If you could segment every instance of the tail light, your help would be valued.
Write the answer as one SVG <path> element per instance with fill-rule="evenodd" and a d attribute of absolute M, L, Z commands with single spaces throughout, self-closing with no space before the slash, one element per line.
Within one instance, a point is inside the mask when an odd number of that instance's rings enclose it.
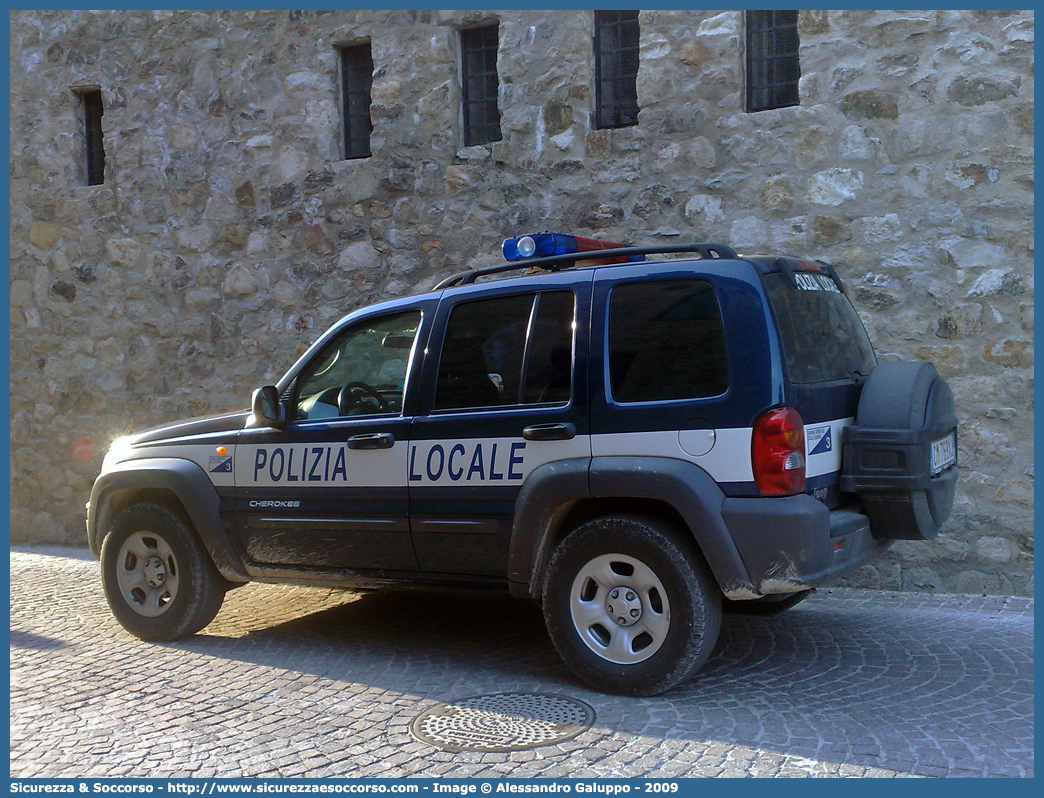
<path fill-rule="evenodd" d="M 752 439 L 752 461 L 755 483 L 762 496 L 782 496 L 802 493 L 805 488 L 806 477 L 804 428 L 802 419 L 794 408 L 783 407 L 764 412 L 755 422 Z"/>

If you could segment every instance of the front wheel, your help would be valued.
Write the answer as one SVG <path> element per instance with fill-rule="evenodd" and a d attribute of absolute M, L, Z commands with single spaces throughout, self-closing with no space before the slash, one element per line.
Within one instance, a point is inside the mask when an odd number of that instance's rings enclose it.
<path fill-rule="evenodd" d="M 116 516 L 103 543 L 101 555 L 103 584 L 107 601 L 118 622 L 135 636 L 148 641 L 171 641 L 194 634 L 212 621 L 222 604 L 226 583 L 181 517 L 166 506 L 149 503 L 139 503 L 128 506 Z"/>
<path fill-rule="evenodd" d="M 707 661 L 718 637 L 721 618 L 720 593 L 694 545 L 679 532 L 662 522 L 631 516 L 597 518 L 578 527 L 556 549 L 549 563 L 543 598 L 545 622 L 557 650 L 569 667 L 586 682 L 602 691 L 632 695 L 653 695 L 664 692 L 689 678 Z"/>

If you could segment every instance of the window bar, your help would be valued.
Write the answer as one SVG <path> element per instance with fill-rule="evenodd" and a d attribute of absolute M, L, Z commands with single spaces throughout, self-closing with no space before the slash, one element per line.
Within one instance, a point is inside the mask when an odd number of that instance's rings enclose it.
<path fill-rule="evenodd" d="M 465 146 L 469 146 L 501 140 L 500 115 L 497 103 L 499 87 L 497 69 L 498 25 L 491 25 L 483 28 L 461 31 L 462 65 L 462 98 Z"/>
<path fill-rule="evenodd" d="M 637 124 L 639 108 L 637 100 L 636 79 L 639 66 L 639 54 L 640 36 L 637 11 L 595 11 L 596 90 L 596 128 L 624 127 Z"/>
<path fill-rule="evenodd" d="M 796 10 L 776 11 L 747 11 L 747 107 L 751 112 L 795 105 L 799 105 L 798 82 L 800 77 L 799 42 Z"/>

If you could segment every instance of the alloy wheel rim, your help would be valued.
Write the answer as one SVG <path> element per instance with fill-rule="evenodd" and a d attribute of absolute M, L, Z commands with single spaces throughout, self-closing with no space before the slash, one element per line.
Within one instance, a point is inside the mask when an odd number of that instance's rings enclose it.
<path fill-rule="evenodd" d="M 177 595 L 180 582 L 180 571 L 177 560 L 170 546 L 162 537 L 151 531 L 138 531 L 129 536 L 120 548 L 116 565 L 117 582 L 122 596 L 128 606 L 140 615 L 147 617 L 158 617 L 167 611 Z"/>
<path fill-rule="evenodd" d="M 670 605 L 663 584 L 652 569 L 641 561 L 628 555 L 613 553 L 593 558 L 579 570 L 571 585 L 569 609 L 574 627 L 586 647 L 601 658 L 615 664 L 630 665 L 642 662 L 653 656 L 663 645 L 670 627 Z"/>

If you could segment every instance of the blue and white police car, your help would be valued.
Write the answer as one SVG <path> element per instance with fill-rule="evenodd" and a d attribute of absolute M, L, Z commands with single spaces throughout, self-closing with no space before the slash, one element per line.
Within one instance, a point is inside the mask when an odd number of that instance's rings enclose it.
<path fill-rule="evenodd" d="M 101 560 L 106 597 L 118 622 L 143 640 L 171 640 L 200 631 L 216 616 L 227 588 L 250 581 L 350 587 L 402 584 L 496 588 L 542 602 L 549 635 L 576 675 L 601 690 L 638 695 L 661 693 L 693 675 L 712 653 L 724 611 L 779 612 L 883 552 L 896 539 L 930 540 L 950 514 L 957 477 L 957 420 L 949 386 L 927 362 L 877 364 L 873 348 L 834 267 L 784 256 L 741 256 L 720 243 L 635 248 L 546 232 L 504 241 L 506 262 L 447 278 L 430 292 L 371 306 L 348 315 L 321 336 L 276 385 L 255 390 L 251 410 L 181 423 L 123 438 L 111 446 L 90 497 L 87 526 L 90 548 Z"/>

